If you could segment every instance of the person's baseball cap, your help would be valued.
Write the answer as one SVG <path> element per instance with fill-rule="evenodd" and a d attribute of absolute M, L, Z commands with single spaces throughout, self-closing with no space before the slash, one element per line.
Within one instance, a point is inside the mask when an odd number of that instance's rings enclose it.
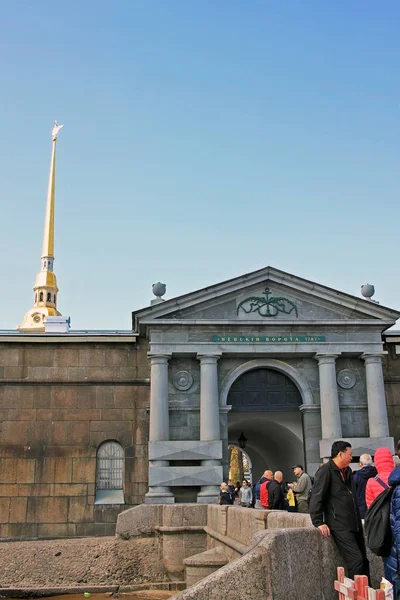
<path fill-rule="evenodd" d="M 303 465 L 299 464 L 295 464 L 297 465 L 292 466 L 292 470 L 297 469 L 295 468 L 299 468 L 303 470 L 304 470 Z"/>

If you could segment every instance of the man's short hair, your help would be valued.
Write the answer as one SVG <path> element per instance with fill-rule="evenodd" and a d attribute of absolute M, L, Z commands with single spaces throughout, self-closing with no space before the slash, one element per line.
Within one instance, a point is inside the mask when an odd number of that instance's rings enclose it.
<path fill-rule="evenodd" d="M 360 461 L 359 459 L 360 464 L 364 466 L 371 465 L 373 461 L 371 455 L 370 455 L 366 453 L 360 456 Z"/>
<path fill-rule="evenodd" d="M 335 441 L 332 445 L 331 452 L 331 457 L 332 459 L 336 457 L 340 452 L 346 452 L 347 448 L 351 448 L 352 447 L 350 443 L 346 441 L 342 440 L 337 440 L 339 441 Z"/>

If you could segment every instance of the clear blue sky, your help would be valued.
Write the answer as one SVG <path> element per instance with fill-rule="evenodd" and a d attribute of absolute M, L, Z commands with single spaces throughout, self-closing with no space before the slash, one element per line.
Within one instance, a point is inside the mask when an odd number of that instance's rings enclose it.
<path fill-rule="evenodd" d="M 2 4 L 0 23 L 0 161 L 1 183 L 0 264 L 1 273 L 0 328 L 15 328 L 32 304 L 34 279 L 39 269 L 53 119 L 65 124 L 58 142 L 55 268 L 60 290 L 59 309 L 71 318 L 73 328 L 130 328 L 132 310 L 146 306 L 152 297 L 151 284 L 159 280 L 166 283 L 169 298 L 269 265 L 358 296 L 361 283 L 374 283 L 377 301 L 400 309 L 399 245 L 400 139 L 400 4 L 398 0 L 290 0 L 201 0 L 93 0 L 60 2 L 19 0 Z"/>

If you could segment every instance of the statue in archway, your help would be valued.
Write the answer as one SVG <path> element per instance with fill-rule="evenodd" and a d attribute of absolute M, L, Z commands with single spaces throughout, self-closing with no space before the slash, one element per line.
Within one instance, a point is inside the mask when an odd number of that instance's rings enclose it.
<path fill-rule="evenodd" d="M 229 477 L 235 485 L 238 480 L 241 484 L 242 480 L 243 482 L 244 474 L 243 455 L 239 448 L 235 446 L 229 446 Z"/>

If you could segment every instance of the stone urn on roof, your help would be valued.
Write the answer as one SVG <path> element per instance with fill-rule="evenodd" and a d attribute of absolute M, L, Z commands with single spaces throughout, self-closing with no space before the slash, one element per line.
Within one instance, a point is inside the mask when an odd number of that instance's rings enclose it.
<path fill-rule="evenodd" d="M 151 305 L 157 304 L 165 301 L 162 297 L 166 292 L 166 284 L 159 282 L 158 282 L 154 284 L 153 283 L 152 288 L 153 295 L 157 297 L 151 300 Z"/>

